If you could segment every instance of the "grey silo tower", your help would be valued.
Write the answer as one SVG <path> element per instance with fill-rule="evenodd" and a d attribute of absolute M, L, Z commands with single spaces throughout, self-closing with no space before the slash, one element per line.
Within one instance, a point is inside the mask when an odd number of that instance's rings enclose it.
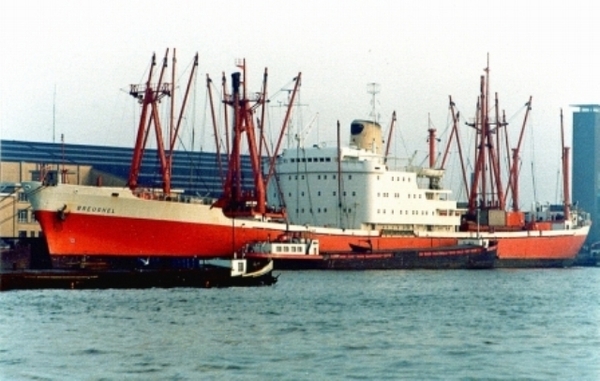
<path fill-rule="evenodd" d="M 572 106 L 578 108 L 573 113 L 572 188 L 572 201 L 578 203 L 579 208 L 591 214 L 592 226 L 586 242 L 588 244 L 600 241 L 600 104 L 581 104 Z"/>

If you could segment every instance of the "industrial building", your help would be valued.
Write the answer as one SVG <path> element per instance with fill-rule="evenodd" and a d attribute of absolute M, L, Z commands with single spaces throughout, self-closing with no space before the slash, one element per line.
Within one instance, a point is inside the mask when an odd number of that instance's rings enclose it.
<path fill-rule="evenodd" d="M 591 244 L 600 241 L 600 104 L 581 104 L 572 106 L 576 108 L 573 114 L 572 195 L 572 199 L 581 208 L 590 214 L 593 222 L 586 244 Z"/>
<path fill-rule="evenodd" d="M 126 186 L 131 164 L 133 149 L 129 148 L 55 143 L 48 143 L 1 140 L 0 148 L 0 237 L 40 237 L 40 230 L 25 194 L 20 191 L 20 182 L 31 180 L 38 180 L 41 171 L 52 171 L 65 174 L 65 181 L 74 184 L 89 185 Z M 203 197 L 219 197 L 222 191 L 222 175 L 227 169 L 227 159 L 224 155 L 218 161 L 215 153 L 175 151 L 173 155 L 172 180 L 172 189 L 191 195 Z M 157 150 L 146 148 L 138 181 L 140 187 L 160 188 L 162 184 L 158 169 L 159 165 Z M 242 165 L 244 173 L 251 173 L 249 157 L 242 157 Z M 245 176 L 243 186 L 251 186 L 252 182 L 251 176 Z"/>

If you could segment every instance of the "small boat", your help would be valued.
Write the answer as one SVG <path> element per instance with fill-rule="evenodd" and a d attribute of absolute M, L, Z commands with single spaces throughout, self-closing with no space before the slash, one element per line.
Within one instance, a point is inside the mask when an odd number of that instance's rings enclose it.
<path fill-rule="evenodd" d="M 273 261 L 276 270 L 297 270 L 318 269 L 351 270 L 420 269 L 492 269 L 497 256 L 497 242 L 478 238 L 460 240 L 457 245 L 437 247 L 426 247 L 414 249 L 379 249 L 358 244 L 351 244 L 351 249 L 347 251 L 320 251 L 319 240 L 314 238 L 296 235 L 282 234 L 274 240 L 252 242 L 246 245 L 243 251 L 243 257 L 249 260 L 264 261 Z"/>

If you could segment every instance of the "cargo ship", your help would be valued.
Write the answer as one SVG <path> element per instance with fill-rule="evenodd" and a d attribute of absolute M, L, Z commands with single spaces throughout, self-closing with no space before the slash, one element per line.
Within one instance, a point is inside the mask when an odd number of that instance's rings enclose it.
<path fill-rule="evenodd" d="M 171 189 L 170 180 L 171 156 L 179 127 L 187 96 L 183 96 L 178 118 L 171 116 L 170 139 L 163 141 L 163 125 L 157 111 L 161 98 L 173 96 L 175 84 L 163 81 L 167 56 L 157 81 L 151 68 L 145 85 L 132 85 L 130 93 L 141 103 L 139 127 L 127 187 L 88 186 L 69 184 L 67 173 L 40 170 L 40 180 L 22 183 L 45 236 L 52 256 L 106 256 L 230 258 L 240 253 L 248 242 L 273 240 L 284 232 L 309 233 L 318 240 L 322 251 L 343 251 L 368 241 L 374 250 L 439 248 L 458 245 L 459 240 L 478 238 L 497 242 L 498 265 L 514 267 L 560 267 L 570 265 L 585 241 L 589 228 L 589 219 L 566 201 L 563 209 L 556 211 L 540 207 L 526 213 L 518 209 L 518 177 L 513 167 L 507 189 L 511 190 L 514 208 L 507 210 L 504 185 L 499 181 L 497 151 L 478 150 L 475 171 L 469 192 L 469 207 L 460 207 L 452 197 L 452 191 L 441 186 L 445 163 L 435 163 L 435 129 L 429 129 L 430 166 L 423 167 L 389 156 L 389 138 L 384 151 L 381 126 L 378 121 L 357 119 L 350 124 L 350 144 L 342 146 L 339 121 L 337 125 L 337 144 L 280 149 L 300 84 L 301 72 L 294 78 L 287 108 L 277 141 L 271 153 L 264 137 L 265 110 L 268 104 L 266 68 L 261 92 L 249 93 L 245 61 L 237 62 L 239 70 L 231 74 L 231 93 L 224 92 L 222 102 L 229 110 L 224 119 L 231 122 L 226 142 L 227 163 L 218 162 L 219 171 L 223 168 L 223 194 L 217 199 L 202 199 Z M 162 180 L 161 190 L 138 184 L 139 169 L 146 142 L 155 131 Z M 494 147 L 488 114 L 479 114 L 473 127 L 477 129 L 481 147 Z M 252 169 L 252 187 L 244 187 L 241 159 L 243 145 L 247 149 Z M 492 198 L 486 168 L 494 168 L 498 193 Z M 187 94 L 194 75 L 192 70 L 186 90 Z M 486 91 L 482 90 L 481 102 L 487 102 Z M 457 129 L 459 119 L 455 114 L 453 131 Z M 221 157 L 221 148 L 217 140 L 217 158 Z"/>
<path fill-rule="evenodd" d="M 497 255 L 497 243 L 479 239 L 470 239 L 460 240 L 456 246 L 430 248 L 373 250 L 369 242 L 361 246 L 352 245 L 348 251 L 330 252 L 320 251 L 319 240 L 308 237 L 290 233 L 282 235 L 271 241 L 252 242 L 246 245 L 242 253 L 243 258 L 259 263 L 272 261 L 276 270 L 385 270 L 414 269 L 439 270 L 462 269 L 493 269 Z"/>

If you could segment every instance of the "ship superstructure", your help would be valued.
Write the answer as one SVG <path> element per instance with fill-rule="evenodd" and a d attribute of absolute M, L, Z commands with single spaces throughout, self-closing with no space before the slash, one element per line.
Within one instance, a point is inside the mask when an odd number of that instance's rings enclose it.
<path fill-rule="evenodd" d="M 451 191 L 430 186 L 443 175 L 443 171 L 412 166 L 407 162 L 403 165 L 396 165 L 400 161 L 387 159 L 381 152 L 381 127 L 376 122 L 356 120 L 351 123 L 351 145 L 339 148 L 317 145 L 307 148 L 286 149 L 277 159 L 277 168 L 279 192 L 273 189 L 269 192 L 270 202 L 286 207 L 290 223 L 298 225 L 324 226 L 377 231 L 390 235 L 413 235 L 417 231 L 442 232 L 456 232 L 460 224 L 460 217 L 463 212 L 451 198 Z"/>

